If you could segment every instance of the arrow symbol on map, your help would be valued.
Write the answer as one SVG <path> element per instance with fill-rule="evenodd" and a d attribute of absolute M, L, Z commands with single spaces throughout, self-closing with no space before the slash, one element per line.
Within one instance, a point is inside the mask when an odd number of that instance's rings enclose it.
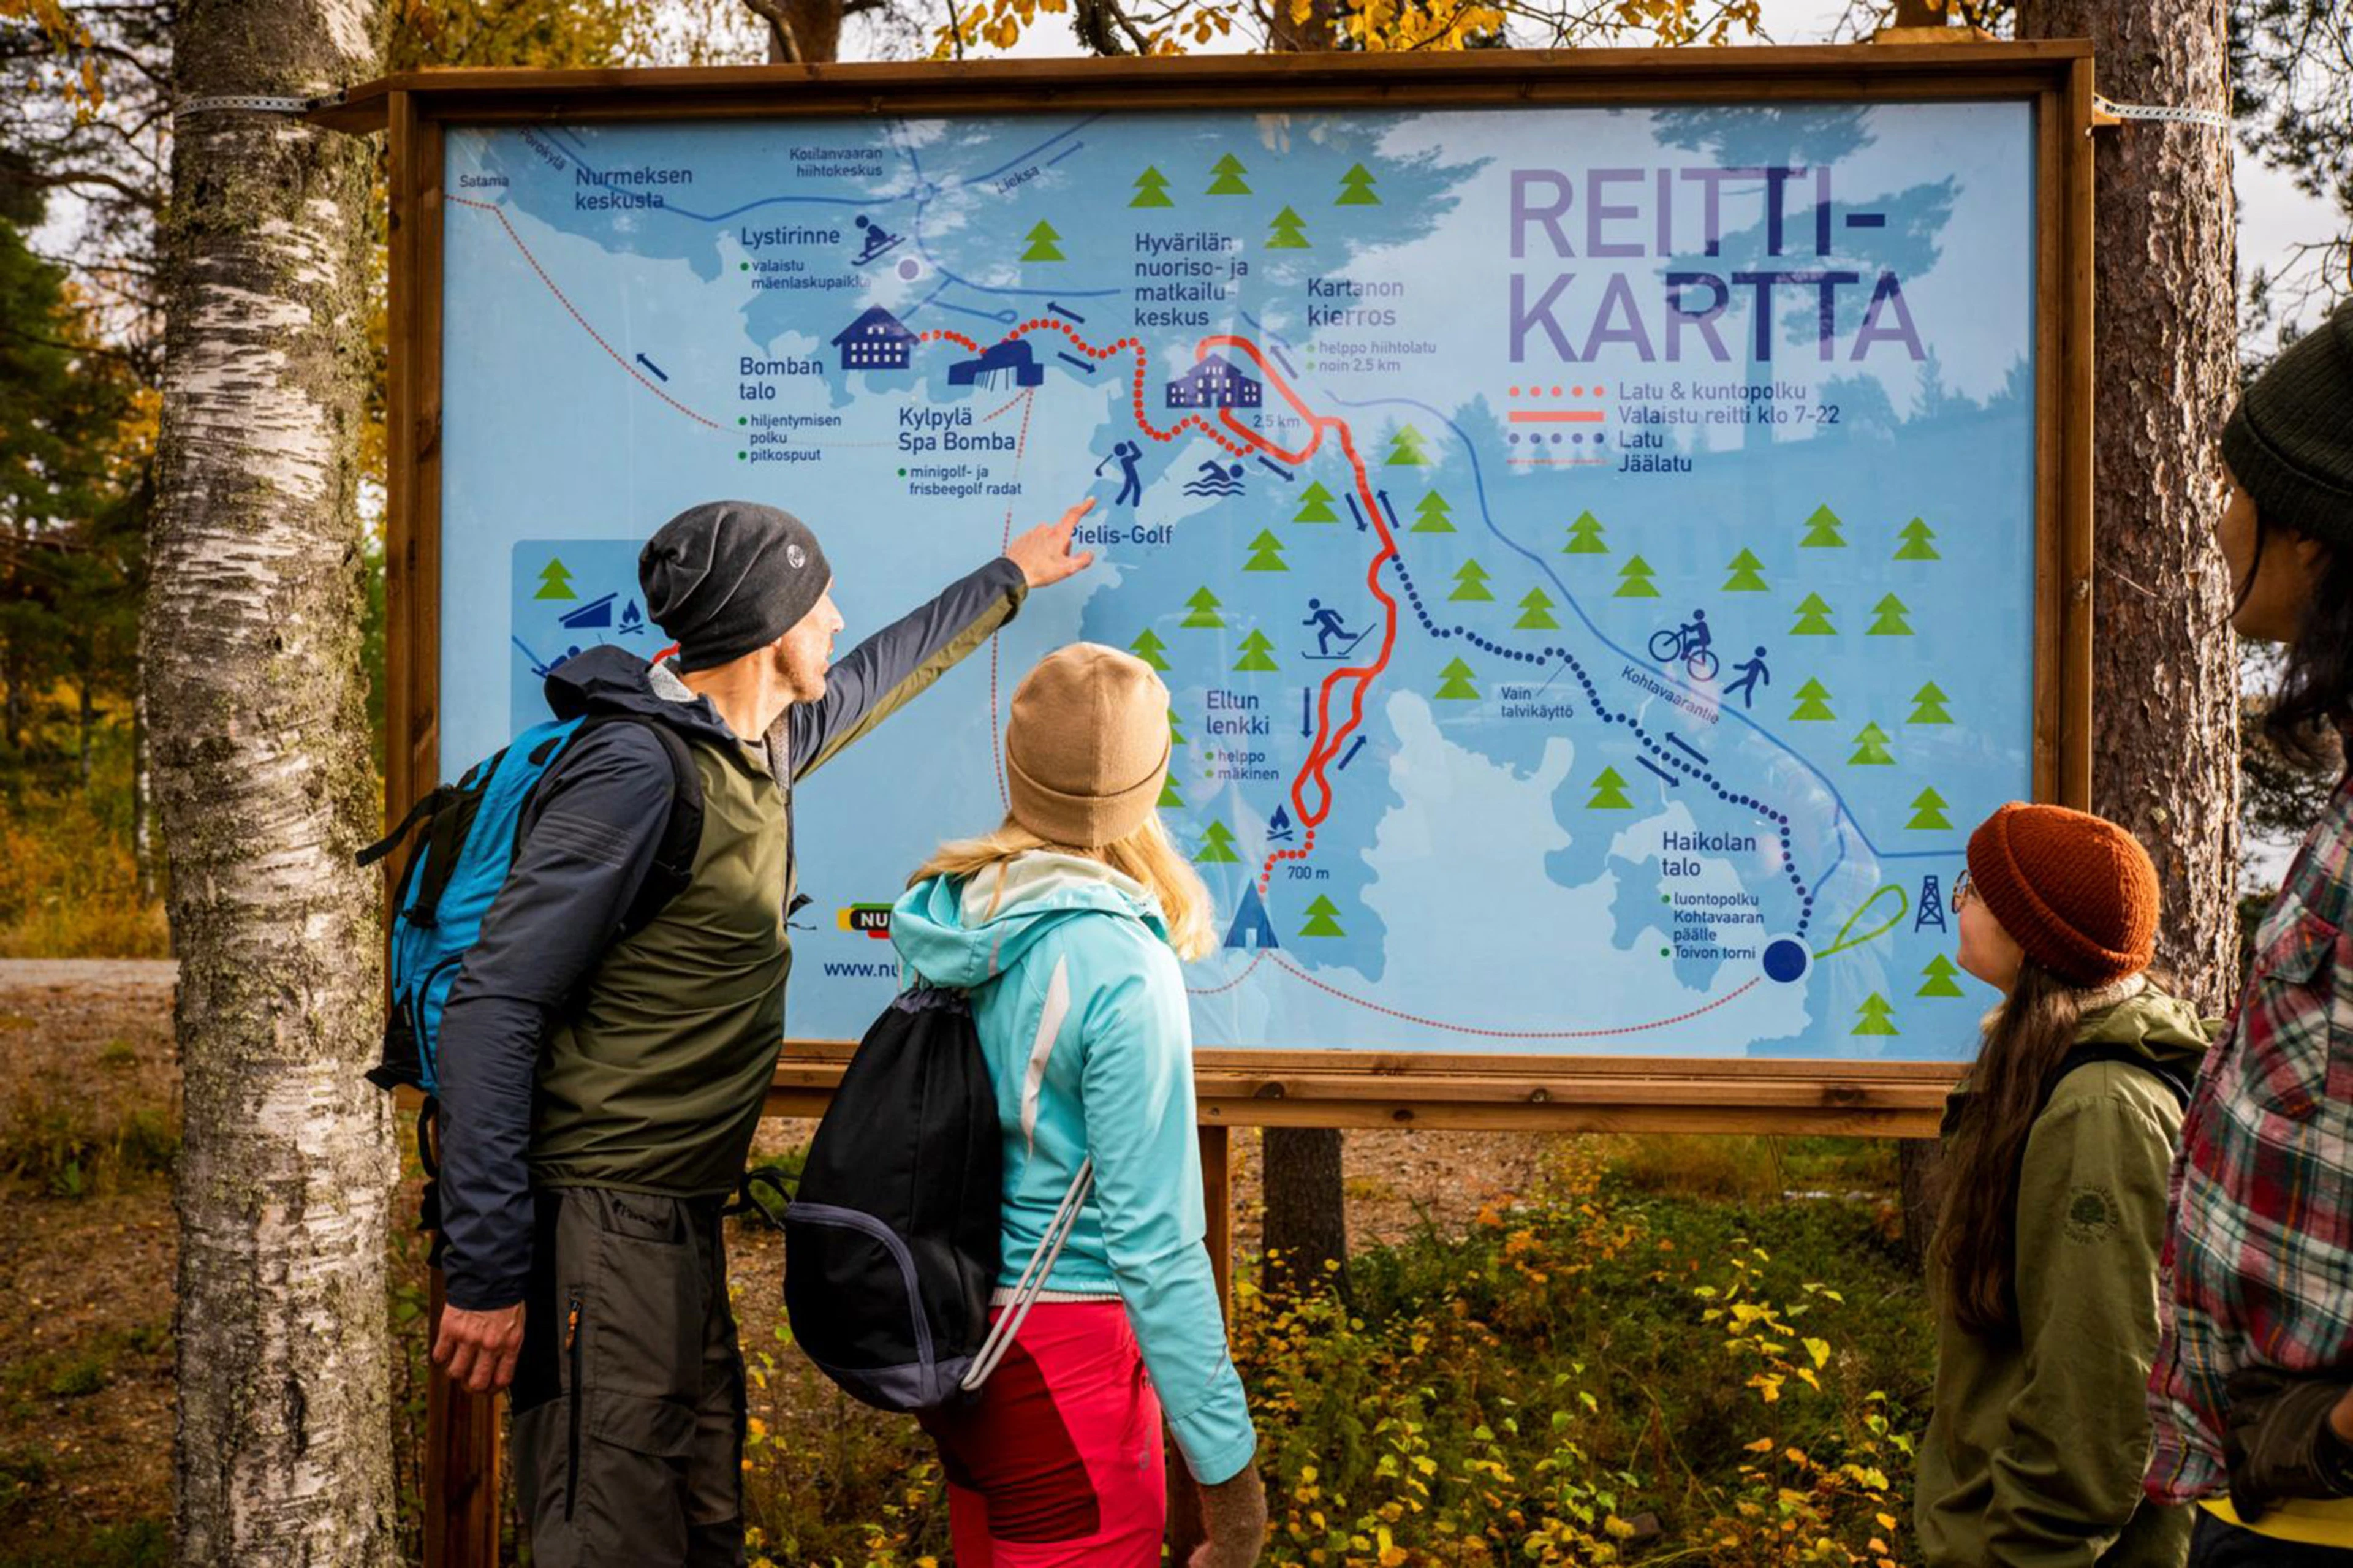
<path fill-rule="evenodd" d="M 1665 781 L 1670 787 L 1680 787 L 1681 779 L 1656 765 L 1646 757 L 1639 757 L 1635 760 L 1642 766 L 1651 771 Z"/>
<path fill-rule="evenodd" d="M 639 353 L 635 356 L 638 363 L 659 379 L 666 382 L 670 378 L 643 353 Z"/>

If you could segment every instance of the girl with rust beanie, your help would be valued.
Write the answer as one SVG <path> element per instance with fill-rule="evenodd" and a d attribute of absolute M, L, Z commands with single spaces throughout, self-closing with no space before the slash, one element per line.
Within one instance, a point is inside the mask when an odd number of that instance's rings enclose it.
<path fill-rule="evenodd" d="M 2152 1431 L 2142 1394 L 2158 1340 L 2158 1257 L 2166 1229 L 2167 1177 L 2191 1076 L 2209 1042 L 2198 1015 L 2147 979 L 2159 903 L 2157 874 L 2143 847 L 2113 823 L 2057 806 L 2010 804 L 1976 830 L 1952 900 L 1960 921 L 1959 964 L 2005 997 L 1987 1020 L 1978 1058 L 1945 1113 L 1945 1202 L 1930 1259 L 1939 1326 L 1934 1409 L 1919 1449 L 1915 1524 L 1930 1568 L 2180 1568 L 2191 1533 L 2189 1513 L 2143 1498 Z"/>

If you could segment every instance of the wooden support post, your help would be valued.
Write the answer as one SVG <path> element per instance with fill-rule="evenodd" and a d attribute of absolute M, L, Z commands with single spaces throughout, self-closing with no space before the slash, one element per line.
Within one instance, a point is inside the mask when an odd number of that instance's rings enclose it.
<path fill-rule="evenodd" d="M 424 1467 L 426 1568 L 498 1568 L 501 1459 L 497 1395 L 477 1395 L 451 1384 L 438 1367 L 428 1367 L 427 1425 Z M 437 1328 L 444 1302 L 444 1280 L 438 1268 L 430 1275 L 429 1321 Z"/>

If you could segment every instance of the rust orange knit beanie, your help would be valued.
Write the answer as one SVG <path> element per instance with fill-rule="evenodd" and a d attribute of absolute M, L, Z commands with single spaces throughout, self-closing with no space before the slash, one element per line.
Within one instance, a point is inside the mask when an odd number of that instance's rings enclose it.
<path fill-rule="evenodd" d="M 2095 990 L 2145 970 L 2151 961 L 2160 899 L 2157 872 L 2146 850 L 2131 834 L 2103 818 L 2055 805 L 2013 803 L 2004 805 L 1974 832 L 1968 848 L 1968 867 L 1973 888 L 1989 911 L 2031 960 L 2073 985 Z"/>

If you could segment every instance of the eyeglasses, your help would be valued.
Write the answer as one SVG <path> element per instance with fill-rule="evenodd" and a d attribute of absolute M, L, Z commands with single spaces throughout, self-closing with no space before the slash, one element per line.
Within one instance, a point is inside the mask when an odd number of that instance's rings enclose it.
<path fill-rule="evenodd" d="M 1951 906 L 1957 913 L 1972 899 L 1976 896 L 1973 883 L 1968 870 L 1964 869 L 1955 881 L 1951 897 Z"/>

